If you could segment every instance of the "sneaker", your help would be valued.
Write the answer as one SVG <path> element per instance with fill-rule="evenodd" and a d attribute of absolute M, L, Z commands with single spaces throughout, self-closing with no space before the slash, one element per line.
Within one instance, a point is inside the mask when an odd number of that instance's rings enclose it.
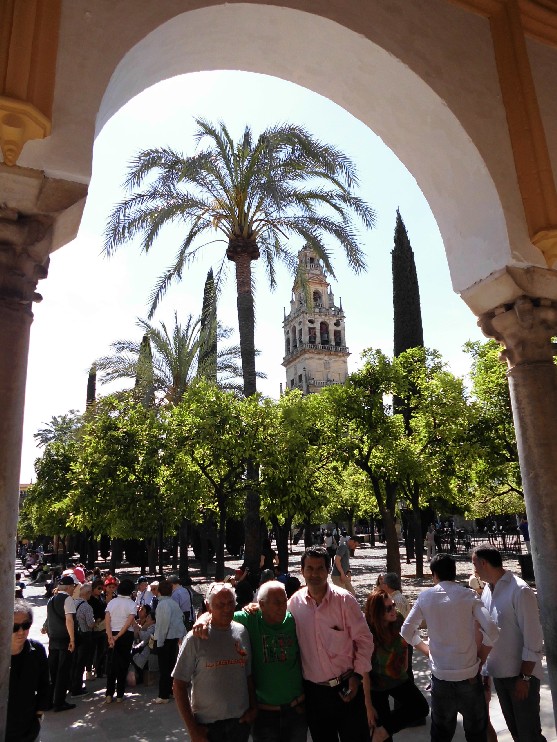
<path fill-rule="evenodd" d="M 104 704 L 108 704 L 112 703 L 113 698 L 111 695 L 107 695 L 104 700 Z"/>
<path fill-rule="evenodd" d="M 86 672 L 86 680 L 89 681 L 94 680 L 95 678 L 95 674 L 92 672 L 88 672 L 90 671 Z"/>
<path fill-rule="evenodd" d="M 167 704 L 169 703 L 169 699 L 167 698 L 165 699 L 163 698 L 158 697 L 154 699 L 154 703 L 157 704 Z"/>
<path fill-rule="evenodd" d="M 116 703 L 122 703 L 124 699 L 123 697 L 116 697 Z"/>

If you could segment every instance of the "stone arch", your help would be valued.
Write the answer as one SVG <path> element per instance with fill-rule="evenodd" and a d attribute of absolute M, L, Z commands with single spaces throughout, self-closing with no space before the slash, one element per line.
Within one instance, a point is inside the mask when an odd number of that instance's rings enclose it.
<path fill-rule="evenodd" d="M 206 70 L 233 69 L 267 74 L 300 84 L 336 102 L 357 117 L 383 139 L 414 176 L 425 195 L 440 228 L 455 291 L 461 292 L 507 265 L 527 262 L 543 265 L 541 254 L 531 245 L 520 210 L 510 204 L 517 199 L 516 185 L 498 176 L 496 186 L 490 168 L 461 120 L 444 99 L 425 82 L 425 69 L 412 68 L 381 46 L 381 39 L 371 40 L 331 20 L 299 10 L 254 4 L 233 3 L 202 8 L 178 15 L 147 34 L 120 59 L 105 91 L 97 118 L 96 135 L 126 101 L 158 82 L 180 74 Z M 241 30 L 242 45 L 228 43 L 233 28 Z"/>

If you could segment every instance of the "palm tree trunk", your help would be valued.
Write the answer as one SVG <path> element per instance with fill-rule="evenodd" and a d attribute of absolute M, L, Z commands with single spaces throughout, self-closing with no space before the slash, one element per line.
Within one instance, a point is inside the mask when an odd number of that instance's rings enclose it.
<path fill-rule="evenodd" d="M 237 308 L 243 378 L 244 397 L 248 397 L 256 393 L 255 347 L 254 340 L 255 319 L 252 286 L 251 261 L 259 256 L 257 245 L 252 241 L 230 240 L 227 257 L 235 263 L 237 295 Z M 245 558 L 246 563 L 253 575 L 259 568 L 261 544 L 259 531 L 260 517 L 260 496 L 258 490 L 259 470 L 253 460 L 248 460 L 246 470 Z"/>

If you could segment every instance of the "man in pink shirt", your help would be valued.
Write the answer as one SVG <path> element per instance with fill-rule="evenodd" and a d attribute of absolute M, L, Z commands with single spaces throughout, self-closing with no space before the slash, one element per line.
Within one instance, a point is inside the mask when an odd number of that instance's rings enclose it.
<path fill-rule="evenodd" d="M 348 591 L 328 583 L 330 556 L 325 548 L 315 546 L 308 548 L 302 557 L 302 573 L 307 585 L 294 594 L 289 601 L 289 609 L 295 619 L 303 671 L 308 725 L 313 739 L 324 742 L 369 742 L 370 732 L 367 720 L 362 682 L 363 676 L 370 671 L 373 648 L 373 639 L 357 600 Z"/>

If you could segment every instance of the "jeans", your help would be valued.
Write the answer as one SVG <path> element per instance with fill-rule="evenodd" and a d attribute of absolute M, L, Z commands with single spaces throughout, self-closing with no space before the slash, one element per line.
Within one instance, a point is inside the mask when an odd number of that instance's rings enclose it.
<path fill-rule="evenodd" d="M 369 742 L 370 732 L 367 720 L 363 690 L 361 685 L 352 701 L 345 703 L 339 695 L 339 687 L 322 686 L 308 681 L 304 681 L 306 701 L 306 711 L 308 724 L 313 740 L 319 742 Z"/>
<path fill-rule="evenodd" d="M 420 691 L 410 679 L 402 684 L 385 691 L 371 691 L 371 697 L 372 703 L 377 713 L 380 725 L 384 726 L 391 736 L 407 726 L 414 721 L 425 718 L 429 712 L 429 707 L 427 701 Z M 395 700 L 395 708 L 391 713 L 389 705 L 389 695 Z"/>
<path fill-rule="evenodd" d="M 166 639 L 157 652 L 159 667 L 159 697 L 163 699 L 168 699 L 172 689 L 172 679 L 171 675 L 177 660 L 179 648 L 178 645 L 178 638 L 174 639 Z"/>
<path fill-rule="evenodd" d="M 294 707 L 285 706 L 276 711 L 259 709 L 253 728 L 253 742 L 306 742 L 308 725 L 306 718 L 304 703 Z"/>
<path fill-rule="evenodd" d="M 117 696 L 121 698 L 124 694 L 126 682 L 126 677 L 131 658 L 131 650 L 134 636 L 133 631 L 126 631 L 125 634 L 116 640 L 113 648 L 108 650 L 108 660 L 107 677 L 106 696 L 113 696 L 116 690 Z"/>
<path fill-rule="evenodd" d="M 66 648 L 57 648 L 50 646 L 49 651 L 48 660 L 50 679 L 53 706 L 56 708 L 61 706 L 65 703 L 67 691 L 69 690 L 73 660 L 73 654 Z"/>
<path fill-rule="evenodd" d="M 207 736 L 208 742 L 248 742 L 251 728 L 249 724 L 239 722 L 239 719 L 234 718 L 217 721 L 206 725 L 207 729 Z"/>
<path fill-rule="evenodd" d="M 509 678 L 493 678 L 494 684 L 503 715 L 514 742 L 546 742 L 541 730 L 540 713 L 540 680 L 533 676 L 529 682 L 529 692 L 527 698 L 522 701 L 517 701 L 512 697 L 517 677 Z"/>
<path fill-rule="evenodd" d="M 467 742 L 486 742 L 488 714 L 483 685 L 479 676 L 461 681 L 444 681 L 432 676 L 431 705 L 431 742 L 450 742 L 455 734 L 458 711 L 462 714 L 464 731 Z"/>

